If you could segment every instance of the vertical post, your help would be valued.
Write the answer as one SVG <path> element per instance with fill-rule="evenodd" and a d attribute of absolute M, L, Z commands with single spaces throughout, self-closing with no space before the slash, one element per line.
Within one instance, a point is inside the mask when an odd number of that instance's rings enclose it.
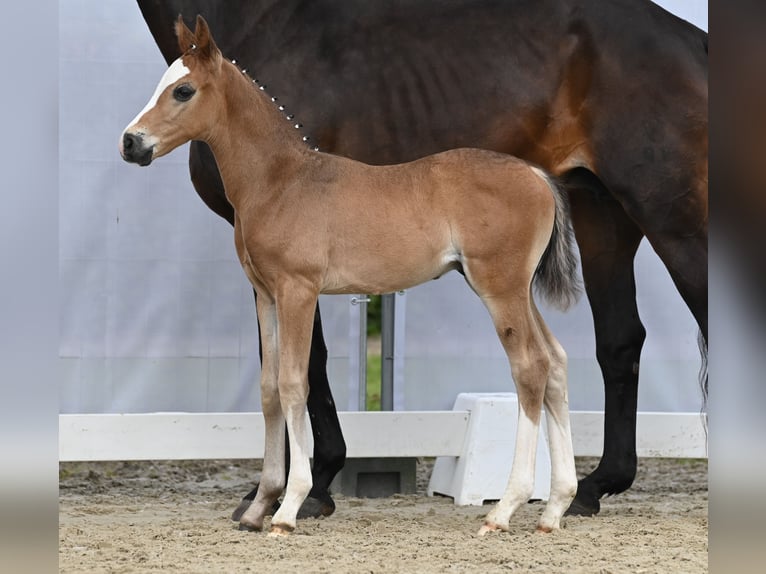
<path fill-rule="evenodd" d="M 359 497 L 372 497 L 387 496 L 397 493 L 415 493 L 417 462 L 417 458 L 348 458 L 343 469 L 336 477 L 331 487 L 348 495 Z M 395 294 L 382 295 L 381 340 L 381 411 L 392 411 L 394 406 L 395 306 Z M 373 480 L 358 480 L 361 475 L 374 476 Z M 398 341 L 403 342 L 404 337 L 401 331 Z M 359 298 L 353 298 L 356 302 L 360 304 Z M 366 326 L 362 332 L 366 335 Z M 393 474 L 396 480 L 391 480 Z"/>
<path fill-rule="evenodd" d="M 365 411 L 367 406 L 367 391 L 366 387 L 367 373 L 367 302 L 369 299 L 365 296 L 361 296 L 360 301 L 360 309 L 359 326 L 360 330 L 359 337 L 359 379 L 358 402 L 358 411 Z"/>
<path fill-rule="evenodd" d="M 395 294 L 382 294 L 381 301 L 382 307 L 381 330 L 381 411 L 393 411 L 394 351 L 394 326 Z"/>
<path fill-rule="evenodd" d="M 349 299 L 352 306 L 359 306 L 359 326 L 357 355 L 358 365 L 357 379 L 358 385 L 357 408 L 361 411 L 366 411 L 367 393 L 366 385 L 367 371 L 367 304 L 370 300 L 368 296 L 364 295 L 353 296 Z"/>

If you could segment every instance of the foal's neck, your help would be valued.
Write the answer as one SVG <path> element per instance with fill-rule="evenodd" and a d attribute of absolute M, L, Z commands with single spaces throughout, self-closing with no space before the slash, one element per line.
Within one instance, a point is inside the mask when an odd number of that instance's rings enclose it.
<path fill-rule="evenodd" d="M 223 120 L 214 127 L 207 141 L 213 151 L 222 176 L 228 199 L 237 210 L 246 194 L 249 203 L 258 199 L 264 200 L 273 193 L 278 193 L 277 184 L 294 175 L 311 152 L 303 141 L 294 121 L 287 120 L 267 94 L 258 88 L 248 76 L 232 64 L 224 61 L 221 72 L 224 76 L 223 92 L 225 97 Z"/>

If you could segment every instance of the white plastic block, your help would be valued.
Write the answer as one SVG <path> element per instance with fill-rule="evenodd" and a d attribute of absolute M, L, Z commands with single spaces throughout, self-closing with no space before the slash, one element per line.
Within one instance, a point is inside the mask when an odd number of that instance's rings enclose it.
<path fill-rule="evenodd" d="M 461 455 L 437 457 L 427 491 L 428 495 L 440 494 L 453 497 L 455 505 L 482 505 L 485 500 L 497 500 L 501 498 L 507 486 L 514 454 L 518 416 L 518 398 L 516 393 L 462 393 L 457 396 L 453 410 L 469 411 L 469 423 Z M 535 483 L 532 498 L 545 500 L 549 498 L 551 466 L 544 411 L 540 420 L 535 473 Z"/>

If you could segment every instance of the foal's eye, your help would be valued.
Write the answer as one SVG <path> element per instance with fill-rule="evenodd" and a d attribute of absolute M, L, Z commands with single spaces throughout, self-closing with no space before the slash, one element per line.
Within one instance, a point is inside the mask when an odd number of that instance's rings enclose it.
<path fill-rule="evenodd" d="M 189 100 L 194 94 L 195 90 L 188 85 L 184 84 L 175 88 L 173 92 L 173 97 L 178 101 L 184 102 Z"/>

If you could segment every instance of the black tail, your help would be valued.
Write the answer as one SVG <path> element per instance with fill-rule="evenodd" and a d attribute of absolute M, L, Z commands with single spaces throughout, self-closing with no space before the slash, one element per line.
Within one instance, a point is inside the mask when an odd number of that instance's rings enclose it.
<path fill-rule="evenodd" d="M 534 284 L 537 292 L 541 294 L 549 304 L 563 311 L 567 309 L 577 301 L 581 293 L 582 288 L 577 269 L 577 259 L 575 251 L 574 234 L 569 214 L 567 195 L 554 183 L 553 178 L 537 168 L 532 168 L 546 180 L 553 194 L 556 206 L 554 224 L 549 243 L 539 263 L 534 276 Z"/>

